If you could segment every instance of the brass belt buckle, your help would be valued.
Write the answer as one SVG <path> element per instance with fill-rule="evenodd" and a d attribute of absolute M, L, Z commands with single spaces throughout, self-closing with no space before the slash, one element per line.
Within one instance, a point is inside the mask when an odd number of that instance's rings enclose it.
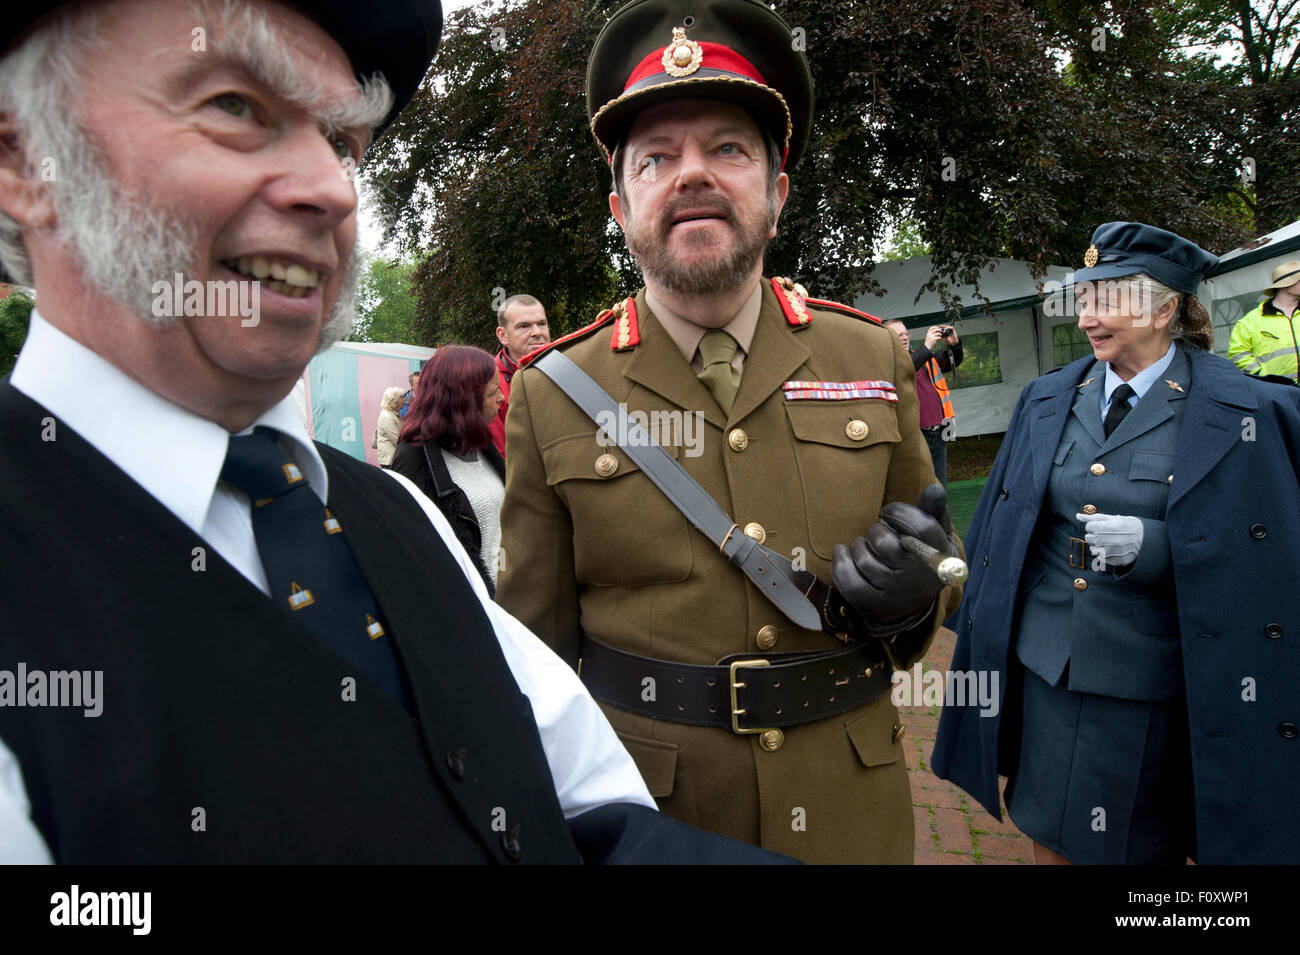
<path fill-rule="evenodd" d="M 737 690 L 747 685 L 737 680 L 737 671 L 741 668 L 770 666 L 770 662 L 765 659 L 736 660 L 730 664 L 730 682 L 731 720 L 733 732 L 739 735 L 756 734 L 766 732 L 769 728 L 743 728 L 739 725 L 738 717 L 748 712 L 739 706 Z"/>
<path fill-rule="evenodd" d="M 1070 543 L 1069 566 L 1076 569 L 1086 569 L 1086 561 L 1085 540 L 1080 538 L 1070 537 Z M 1075 562 L 1075 545 L 1078 545 L 1078 563 Z"/>

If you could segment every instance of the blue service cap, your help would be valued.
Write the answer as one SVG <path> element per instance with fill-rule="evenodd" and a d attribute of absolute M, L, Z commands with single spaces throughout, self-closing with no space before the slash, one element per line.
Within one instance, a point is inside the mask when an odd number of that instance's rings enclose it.
<path fill-rule="evenodd" d="M 1084 257 L 1085 267 L 1067 276 L 1066 286 L 1082 282 L 1116 278 L 1142 273 L 1175 290 L 1190 295 L 1195 293 L 1204 275 L 1218 263 L 1218 257 L 1174 233 L 1145 224 L 1133 222 L 1109 222 L 1098 227 L 1093 233 L 1091 244 Z"/>

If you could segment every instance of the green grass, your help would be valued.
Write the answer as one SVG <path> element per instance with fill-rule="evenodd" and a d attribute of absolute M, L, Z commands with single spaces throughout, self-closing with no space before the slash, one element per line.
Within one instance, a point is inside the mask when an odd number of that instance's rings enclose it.
<path fill-rule="evenodd" d="M 948 502 L 955 530 L 961 538 L 965 538 L 985 483 L 1001 445 L 1003 435 L 960 438 L 948 445 Z"/>
<path fill-rule="evenodd" d="M 947 450 L 947 469 L 949 481 L 954 482 L 987 477 L 1002 443 L 1003 434 L 988 436 L 975 436 L 959 438 L 949 444 Z"/>
<path fill-rule="evenodd" d="M 954 527 L 959 537 L 964 541 L 985 483 L 985 478 L 981 478 L 961 481 L 950 481 L 948 485 L 948 503 Z"/>

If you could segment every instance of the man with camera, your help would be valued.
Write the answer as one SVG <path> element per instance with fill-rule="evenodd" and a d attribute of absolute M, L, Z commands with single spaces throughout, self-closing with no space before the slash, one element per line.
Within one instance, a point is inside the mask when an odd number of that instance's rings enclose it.
<path fill-rule="evenodd" d="M 894 330 L 911 356 L 916 373 L 916 392 L 918 400 L 920 425 L 930 451 L 937 479 L 946 486 L 947 482 L 946 453 L 946 442 L 956 436 L 951 424 L 955 417 L 947 383 L 942 375 L 960 365 L 964 357 L 962 347 L 954 328 L 946 325 L 932 326 L 928 329 L 922 347 L 911 349 L 909 332 L 902 320 L 892 320 L 885 323 Z M 934 349 L 941 342 L 948 347 L 935 353 Z M 953 432 L 946 436 L 945 431 Z"/>

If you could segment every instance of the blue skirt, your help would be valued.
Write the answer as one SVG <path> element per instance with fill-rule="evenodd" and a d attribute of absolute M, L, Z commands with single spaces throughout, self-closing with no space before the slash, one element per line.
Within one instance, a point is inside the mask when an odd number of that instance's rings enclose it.
<path fill-rule="evenodd" d="M 1005 795 L 1009 815 L 1022 833 L 1077 864 L 1183 864 L 1195 855 L 1195 822 L 1186 701 L 1184 695 L 1160 702 L 1133 701 L 1067 690 L 1068 668 L 1059 686 L 1051 686 L 1031 671 L 1017 666 L 1022 682 L 1019 747 L 1008 763 L 1012 767 Z"/>

